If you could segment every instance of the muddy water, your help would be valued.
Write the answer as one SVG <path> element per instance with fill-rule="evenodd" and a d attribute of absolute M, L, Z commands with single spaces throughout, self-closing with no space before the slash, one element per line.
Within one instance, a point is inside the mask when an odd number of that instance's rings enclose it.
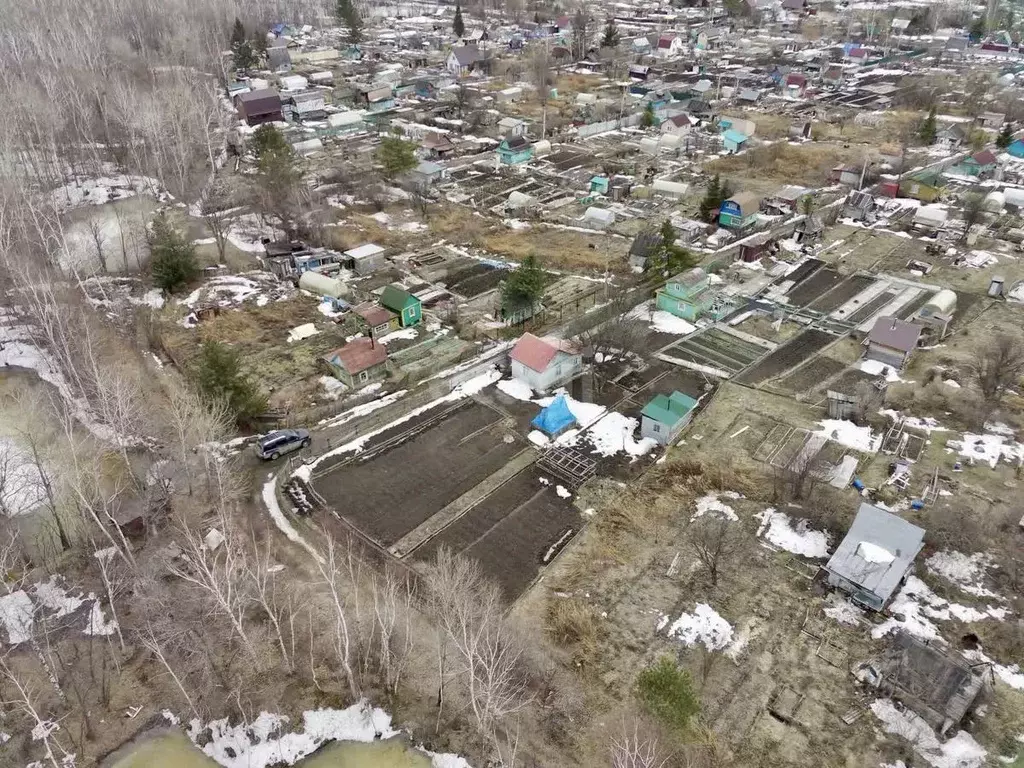
<path fill-rule="evenodd" d="M 349 742 L 334 742 L 326 745 L 312 755 L 296 763 L 296 768 L 430 768 L 431 762 L 429 758 L 414 750 L 401 738 L 369 743 Z M 183 733 L 172 731 L 164 731 L 151 737 L 144 737 L 119 751 L 105 763 L 104 768 L 218 768 L 217 764 L 192 744 Z"/>

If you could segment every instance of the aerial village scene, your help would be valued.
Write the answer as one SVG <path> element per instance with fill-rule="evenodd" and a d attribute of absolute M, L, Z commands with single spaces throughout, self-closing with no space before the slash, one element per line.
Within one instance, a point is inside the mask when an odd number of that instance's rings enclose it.
<path fill-rule="evenodd" d="M 923 0 L 486 0 L 365 3 L 359 0 L 4 1 L 0 61 L 0 428 L 0 766 L 35 768 L 599 768 L 1023 768 L 1024 746 L 1024 5 Z"/>

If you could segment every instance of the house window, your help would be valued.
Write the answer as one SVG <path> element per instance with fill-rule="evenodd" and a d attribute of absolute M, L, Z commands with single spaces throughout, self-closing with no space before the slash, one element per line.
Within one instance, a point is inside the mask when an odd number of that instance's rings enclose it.
<path fill-rule="evenodd" d="M 359 373 L 359 382 L 363 382 L 367 381 L 369 377 L 369 373 L 367 371 L 363 371 Z"/>
<path fill-rule="evenodd" d="M 656 423 L 652 423 L 652 430 L 656 433 L 660 433 L 661 429 L 660 428 L 660 424 Z"/>
<path fill-rule="evenodd" d="M 381 334 L 385 333 L 388 329 L 388 324 L 387 323 L 376 326 L 373 330 L 374 334 Z"/>

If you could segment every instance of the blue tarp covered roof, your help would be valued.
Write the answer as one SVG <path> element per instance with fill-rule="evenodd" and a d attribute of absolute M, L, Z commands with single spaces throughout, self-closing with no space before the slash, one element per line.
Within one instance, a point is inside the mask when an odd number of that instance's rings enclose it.
<path fill-rule="evenodd" d="M 576 420 L 569 408 L 563 395 L 558 395 L 551 404 L 544 408 L 530 424 L 551 437 L 556 435 L 575 424 Z"/>

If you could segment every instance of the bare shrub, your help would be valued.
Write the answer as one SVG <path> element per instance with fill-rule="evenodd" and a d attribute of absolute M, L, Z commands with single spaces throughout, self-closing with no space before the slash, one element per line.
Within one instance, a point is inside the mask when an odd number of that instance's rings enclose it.
<path fill-rule="evenodd" d="M 721 568 L 725 566 L 746 547 L 750 539 L 740 523 L 723 518 L 713 514 L 706 514 L 691 523 L 687 530 L 688 544 L 706 572 L 713 588 L 717 584 Z"/>
<path fill-rule="evenodd" d="M 970 365 L 970 369 L 986 402 L 992 405 L 997 404 L 1006 389 L 1016 383 L 1024 372 L 1024 345 L 1018 338 L 1005 334 L 1000 334 L 975 347 Z"/>

